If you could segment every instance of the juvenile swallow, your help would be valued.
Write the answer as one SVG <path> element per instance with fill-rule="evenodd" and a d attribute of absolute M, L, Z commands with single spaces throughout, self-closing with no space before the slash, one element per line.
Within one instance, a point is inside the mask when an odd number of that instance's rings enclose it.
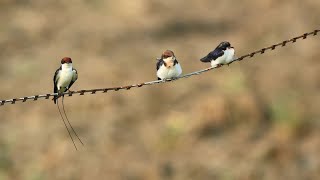
<path fill-rule="evenodd" d="M 165 50 L 167 51 L 164 51 L 157 63 L 156 65 L 157 73 L 158 80 L 163 80 L 168 79 L 175 78 L 180 76 L 182 72 L 182 69 L 173 52 L 174 51 L 169 50 Z"/>
<path fill-rule="evenodd" d="M 77 150 L 77 148 L 72 137 L 68 127 L 62 114 L 59 106 L 58 99 L 58 98 L 62 96 L 62 105 L 64 114 L 67 121 L 72 130 L 77 137 L 83 146 L 83 144 L 81 140 L 78 136 L 71 124 L 66 114 L 64 106 L 64 95 L 60 95 L 63 93 L 67 91 L 68 89 L 70 92 L 70 88 L 78 78 L 78 74 L 76 69 L 72 67 L 72 61 L 70 57 L 64 57 L 61 61 L 61 65 L 59 69 L 57 69 L 54 75 L 53 81 L 54 83 L 54 93 L 58 93 L 58 95 L 55 95 L 53 99 L 54 103 L 57 104 L 58 109 L 63 122 L 74 145 L 76 150 Z"/>
<path fill-rule="evenodd" d="M 234 60 L 235 59 L 234 57 L 235 51 L 234 49 L 229 42 L 223 41 L 225 42 L 222 42 L 212 51 L 207 55 L 199 60 L 206 63 L 209 62 L 211 62 L 211 66 L 214 67 L 220 66 L 224 64 L 228 64 Z"/>

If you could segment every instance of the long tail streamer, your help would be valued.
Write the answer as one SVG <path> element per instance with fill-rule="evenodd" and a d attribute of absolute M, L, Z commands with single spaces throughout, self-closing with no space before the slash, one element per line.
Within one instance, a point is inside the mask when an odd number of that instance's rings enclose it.
<path fill-rule="evenodd" d="M 66 128 L 71 139 L 76 150 L 78 150 L 76 145 L 71 134 L 67 125 L 61 112 L 59 105 L 58 98 L 57 101 L 57 106 L 62 120 L 65 126 L 65 128 Z M 71 124 L 70 126 L 72 127 Z"/>
<path fill-rule="evenodd" d="M 69 125 L 76 136 L 81 143 L 83 146 L 84 144 L 81 140 L 76 132 L 70 122 L 66 113 L 64 103 L 64 96 L 62 96 L 62 105 L 64 114 Z"/>

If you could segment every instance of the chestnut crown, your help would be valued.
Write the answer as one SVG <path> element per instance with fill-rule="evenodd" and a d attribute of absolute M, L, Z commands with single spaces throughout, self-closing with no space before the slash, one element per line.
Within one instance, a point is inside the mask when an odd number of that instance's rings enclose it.
<path fill-rule="evenodd" d="M 72 63 L 72 61 L 70 57 L 64 57 L 63 59 L 62 57 L 61 64 L 63 64 L 68 63 L 66 64 Z"/>

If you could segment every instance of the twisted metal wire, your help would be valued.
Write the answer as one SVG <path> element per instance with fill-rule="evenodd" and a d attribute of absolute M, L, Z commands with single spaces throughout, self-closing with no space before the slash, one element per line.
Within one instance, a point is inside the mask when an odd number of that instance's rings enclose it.
<path fill-rule="evenodd" d="M 189 73 L 173 79 L 161 80 L 145 82 L 126 86 L 115 87 L 96 89 L 73 91 L 62 93 L 65 95 L 71 96 L 75 94 L 83 95 L 88 94 L 95 94 L 98 92 L 106 93 L 110 91 L 129 90 L 133 88 L 141 87 L 151 85 L 162 83 L 172 82 L 178 80 L 178 79 L 187 78 L 195 75 L 199 75 L 205 72 L 218 68 L 223 67 L 221 66 L 217 67 L 212 67 L 197 71 Z M 290 42 L 294 43 L 298 40 L 301 39 L 305 39 L 310 36 L 316 36 L 320 30 L 318 29 L 311 32 L 305 33 L 302 35 L 280 42 L 253 52 L 244 55 L 235 59 L 235 60 L 228 64 L 228 65 L 236 61 L 241 61 L 245 59 L 254 57 L 257 54 L 264 54 L 267 50 L 271 51 L 277 48 L 278 47 L 282 47 L 286 46 Z M 54 96 L 59 94 L 55 93 L 50 93 L 52 94 L 35 95 L 31 96 L 27 96 L 19 98 L 15 98 L 6 100 L 0 100 L 0 106 L 2 106 L 6 104 L 14 104 L 19 101 L 25 102 L 29 100 L 37 101 L 39 99 L 48 99 Z"/>

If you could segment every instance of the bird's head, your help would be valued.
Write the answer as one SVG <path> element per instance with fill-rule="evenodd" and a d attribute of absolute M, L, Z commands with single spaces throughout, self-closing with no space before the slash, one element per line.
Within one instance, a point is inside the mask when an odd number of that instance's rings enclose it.
<path fill-rule="evenodd" d="M 62 69 L 72 69 L 72 61 L 70 57 L 64 57 L 63 59 L 62 57 L 61 63 Z"/>
<path fill-rule="evenodd" d="M 225 41 L 224 41 L 220 43 L 217 48 L 224 50 L 228 49 L 233 48 L 229 42 Z"/>
<path fill-rule="evenodd" d="M 167 51 L 164 51 L 161 57 L 163 60 L 170 58 L 171 60 L 175 60 L 175 56 L 173 52 L 174 51 L 169 50 L 165 50 Z"/>
<path fill-rule="evenodd" d="M 64 57 L 63 59 L 62 57 L 61 64 L 72 64 L 72 59 L 69 57 Z"/>

